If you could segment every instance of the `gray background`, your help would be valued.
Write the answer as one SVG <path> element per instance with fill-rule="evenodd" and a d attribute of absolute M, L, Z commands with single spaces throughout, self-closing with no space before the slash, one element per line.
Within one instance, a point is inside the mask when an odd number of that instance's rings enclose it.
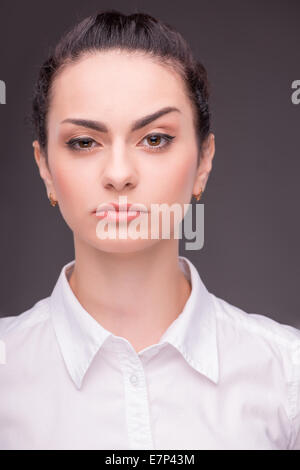
<path fill-rule="evenodd" d="M 205 204 L 205 244 L 200 251 L 184 251 L 184 239 L 180 243 L 180 254 L 187 256 L 196 265 L 205 284 L 211 292 L 250 313 L 260 313 L 286 324 L 300 328 L 299 269 L 299 139 L 300 105 L 293 105 L 291 83 L 300 78 L 300 50 L 300 1 L 213 1 L 84 1 L 80 0 L 41 2 L 35 1 L 17 2 L 0 0 L 0 78 L 7 83 L 7 104 L 0 106 L 1 165 L 0 181 L 1 203 L 0 260 L 0 316 L 17 315 L 51 293 L 63 264 L 73 259 L 73 236 L 57 208 L 50 205 L 33 156 L 32 137 L 23 120 L 30 109 L 32 88 L 39 67 L 46 56 L 49 46 L 55 44 L 64 31 L 76 22 L 100 9 L 115 8 L 129 14 L 137 9 L 157 16 L 176 27 L 190 43 L 195 54 L 206 66 L 212 86 L 211 110 L 213 115 L 212 129 L 216 137 L 216 152 L 208 185 L 201 201 Z"/>

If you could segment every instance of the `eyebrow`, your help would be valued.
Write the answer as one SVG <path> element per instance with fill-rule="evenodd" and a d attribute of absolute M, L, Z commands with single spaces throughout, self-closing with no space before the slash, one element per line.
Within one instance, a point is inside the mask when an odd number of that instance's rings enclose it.
<path fill-rule="evenodd" d="M 153 121 L 166 114 L 174 111 L 181 112 L 178 108 L 169 106 L 170 107 L 165 107 L 151 114 L 138 119 L 138 120 L 134 121 L 131 127 L 131 132 L 138 130 L 144 127 Z M 66 123 L 70 123 L 78 125 L 102 132 L 108 132 L 108 129 L 104 123 L 98 121 L 86 119 L 67 118 L 61 122 L 61 124 Z"/>

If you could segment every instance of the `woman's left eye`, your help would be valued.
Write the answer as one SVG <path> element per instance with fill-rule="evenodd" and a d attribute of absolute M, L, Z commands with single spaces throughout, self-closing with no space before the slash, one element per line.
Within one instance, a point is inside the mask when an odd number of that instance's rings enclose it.
<path fill-rule="evenodd" d="M 165 148 L 172 144 L 172 140 L 176 137 L 167 134 L 163 134 L 157 133 L 159 134 L 150 134 L 146 136 L 143 140 L 150 139 L 150 142 L 155 144 L 157 145 L 152 146 L 151 144 L 150 147 L 146 146 L 147 147 L 151 150 L 149 151 L 160 151 Z M 158 140 L 159 140 L 158 144 L 160 143 L 163 138 L 165 140 L 165 143 L 162 145 L 158 146 L 157 144 L 157 138 L 159 138 Z"/>
<path fill-rule="evenodd" d="M 146 140 L 152 144 L 156 145 L 144 145 L 151 151 L 157 152 L 161 151 L 170 145 L 171 145 L 172 141 L 175 137 L 167 134 L 156 133 L 154 134 L 150 134 L 145 137 L 142 141 Z M 87 152 L 92 150 L 96 147 L 88 144 L 96 144 L 95 140 L 90 138 L 81 137 L 79 138 L 74 138 L 65 143 L 68 147 L 75 151 L 80 151 Z M 162 141 L 166 142 L 162 145 L 160 145 Z"/>

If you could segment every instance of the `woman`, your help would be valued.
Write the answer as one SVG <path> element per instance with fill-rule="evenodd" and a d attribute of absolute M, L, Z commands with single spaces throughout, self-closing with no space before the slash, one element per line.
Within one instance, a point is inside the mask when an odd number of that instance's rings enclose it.
<path fill-rule="evenodd" d="M 187 257 L 178 256 L 178 240 L 175 236 L 176 222 L 172 219 L 169 237 L 162 237 L 162 219 L 158 219 L 159 237 L 150 237 L 152 204 L 188 204 L 193 196 L 199 200 L 209 177 L 215 150 L 214 137 L 210 129 L 209 89 L 205 67 L 195 60 L 188 45 L 178 32 L 149 15 L 140 13 L 126 16 L 113 9 L 84 19 L 62 38 L 40 70 L 33 101 L 33 122 L 35 126 L 34 155 L 51 204 L 59 210 L 74 236 L 75 259 L 64 266 L 51 295 L 20 315 L 0 319 L 0 336 L 6 347 L 6 363 L 0 368 L 0 448 L 9 449 L 300 449 L 299 349 L 300 331 L 261 315 L 249 314 L 208 292 L 196 268 Z M 133 221 L 139 221 L 144 237 L 104 237 L 105 226 L 116 229 L 117 235 Z M 138 204 L 145 212 L 129 211 L 127 204 Z M 110 205 L 110 211 L 101 212 L 104 203 Z M 119 213 L 112 209 L 119 203 Z"/>

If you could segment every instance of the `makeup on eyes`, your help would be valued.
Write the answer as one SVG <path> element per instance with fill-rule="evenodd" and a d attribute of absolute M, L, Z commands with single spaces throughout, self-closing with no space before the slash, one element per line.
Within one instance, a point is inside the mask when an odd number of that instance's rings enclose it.
<path fill-rule="evenodd" d="M 157 152 L 162 151 L 169 147 L 176 136 L 158 132 L 154 132 L 146 135 L 141 141 L 142 142 L 148 139 L 155 139 L 160 138 L 159 145 L 162 141 L 162 145 L 157 146 L 145 145 L 141 145 L 148 151 L 153 152 Z M 81 136 L 79 137 L 74 137 L 66 141 L 65 144 L 71 151 L 80 152 L 89 152 L 95 149 L 99 145 L 88 147 L 80 147 L 80 143 L 87 144 L 92 144 L 97 142 L 94 139 L 86 136 Z"/>
<path fill-rule="evenodd" d="M 141 118 L 132 123 L 131 128 L 131 132 L 135 134 L 143 129 L 144 129 L 145 134 L 148 126 L 149 132 L 154 127 L 162 129 L 166 131 L 166 133 L 158 131 L 157 132 L 153 131 L 146 134 L 142 141 L 153 136 L 159 136 L 166 143 L 158 147 L 145 145 L 152 151 L 159 151 L 169 147 L 175 137 L 174 133 L 178 134 L 177 123 L 158 123 L 155 125 L 153 121 L 157 121 L 167 114 L 173 114 L 178 116 L 182 113 L 178 108 L 169 106 Z M 109 129 L 104 123 L 90 119 L 82 118 L 65 118 L 60 124 L 64 127 L 71 126 L 71 130 L 75 125 L 76 133 L 75 130 L 69 138 L 65 137 L 64 142 L 70 150 L 82 152 L 93 150 L 96 147 L 79 148 L 78 143 L 84 140 L 93 141 L 97 142 L 100 134 L 102 139 L 106 139 L 106 135 L 109 133 Z M 89 129 L 89 137 L 85 135 L 86 129 Z M 79 136 L 81 129 L 84 129 L 81 134 Z M 95 140 L 93 137 L 94 134 Z"/>

